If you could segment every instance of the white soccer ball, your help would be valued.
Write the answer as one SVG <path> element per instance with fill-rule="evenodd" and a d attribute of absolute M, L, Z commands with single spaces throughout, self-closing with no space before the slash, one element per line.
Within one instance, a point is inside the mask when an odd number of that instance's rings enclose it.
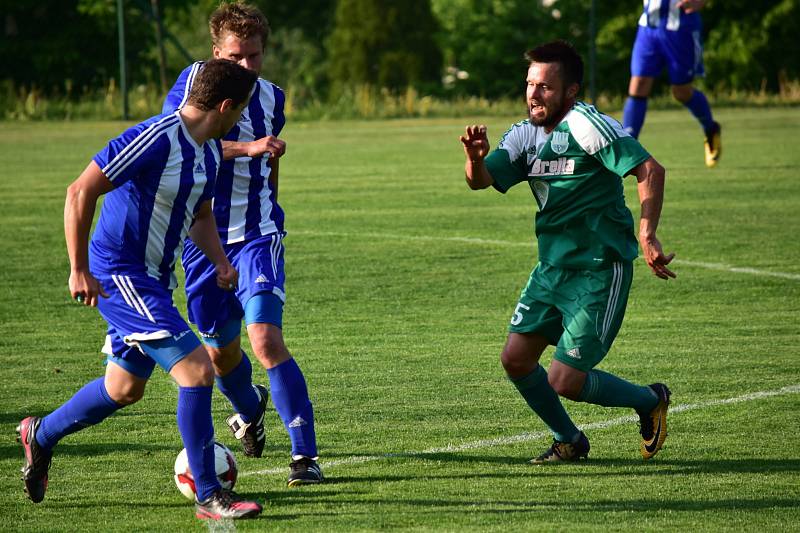
<path fill-rule="evenodd" d="M 236 460 L 231 450 L 219 442 L 214 442 L 214 448 L 215 468 L 217 477 L 223 488 L 229 489 L 233 488 L 237 479 L 238 471 Z M 174 467 L 174 478 L 176 485 L 182 494 L 187 498 L 194 501 L 196 496 L 195 482 L 189 466 L 187 452 L 185 448 L 177 456 Z"/>

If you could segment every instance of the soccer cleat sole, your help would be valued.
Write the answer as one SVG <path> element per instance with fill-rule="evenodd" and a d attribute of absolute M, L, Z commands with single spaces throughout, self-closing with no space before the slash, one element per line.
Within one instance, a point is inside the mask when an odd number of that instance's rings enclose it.
<path fill-rule="evenodd" d="M 287 482 L 287 487 L 296 487 L 304 485 L 311 485 L 323 483 L 323 479 L 316 479 L 312 480 L 306 479 L 295 479 Z"/>
<path fill-rule="evenodd" d="M 220 514 L 215 513 L 205 510 L 197 510 L 195 515 L 197 519 L 206 520 L 238 519 L 246 519 L 253 518 L 261 514 L 262 510 L 260 509 L 254 509 L 234 517 L 224 517 Z"/>

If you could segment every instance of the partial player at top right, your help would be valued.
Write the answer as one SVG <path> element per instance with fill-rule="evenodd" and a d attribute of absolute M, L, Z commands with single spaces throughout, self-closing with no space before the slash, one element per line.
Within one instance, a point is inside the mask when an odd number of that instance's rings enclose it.
<path fill-rule="evenodd" d="M 652 90 L 654 77 L 660 74 L 666 66 L 673 96 L 686 107 L 700 123 L 704 132 L 705 163 L 709 167 L 714 167 L 721 157 L 721 125 L 714 120 L 706 95 L 693 86 L 693 79 L 705 75 L 702 57 L 701 20 L 699 12 L 705 5 L 705 0 L 643 0 L 644 8 L 638 23 L 638 29 L 632 52 L 630 80 L 628 94 L 623 113 L 623 126 L 633 137 L 638 138 L 643 125 L 647 109 L 647 100 Z"/>

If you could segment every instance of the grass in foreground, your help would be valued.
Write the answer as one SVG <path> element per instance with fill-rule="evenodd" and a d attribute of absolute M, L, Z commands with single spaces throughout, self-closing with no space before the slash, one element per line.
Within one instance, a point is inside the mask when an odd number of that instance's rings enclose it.
<path fill-rule="evenodd" d="M 306 375 L 315 408 L 326 485 L 287 489 L 288 440 L 274 412 L 269 422 L 266 458 L 246 459 L 223 425 L 229 407 L 217 392 L 213 401 L 217 436 L 237 453 L 241 475 L 237 490 L 267 502 L 262 519 L 235 523 L 238 530 L 480 529 L 485 530 L 785 530 L 800 520 L 800 449 L 789 422 L 799 406 L 800 249 L 794 244 L 800 198 L 795 175 L 800 159 L 792 143 L 800 119 L 783 109 L 717 111 L 724 128 L 724 156 L 718 169 L 703 167 L 701 132 L 686 112 L 650 112 L 641 141 L 668 169 L 667 201 L 658 234 L 668 251 L 677 251 L 677 281 L 657 281 L 639 261 L 626 320 L 614 348 L 600 367 L 642 384 L 662 379 L 673 389 L 675 410 L 664 450 L 647 464 L 640 459 L 635 422 L 616 420 L 633 413 L 565 402 L 578 424 L 587 426 L 593 449 L 586 464 L 534 468 L 525 462 L 550 444 L 544 428 L 505 380 L 498 359 L 508 319 L 536 256 L 532 233 L 533 202 L 524 184 L 504 196 L 493 191 L 469 192 L 463 182 L 461 150 L 457 138 L 466 122 L 487 121 L 493 145 L 514 118 L 307 123 L 287 127 L 288 152 L 281 166 L 281 201 L 287 213 L 287 301 L 284 336 Z M 49 412 L 104 369 L 98 352 L 105 330 L 98 314 L 69 302 L 62 222 L 64 189 L 105 141 L 122 129 L 121 123 L 9 124 L 0 132 L 3 267 L 0 271 L 0 358 L 2 514 L 6 530 L 55 531 L 204 530 L 171 480 L 172 462 L 182 446 L 175 425 L 176 387 L 157 370 L 142 401 L 99 425 L 64 440 L 56 450 L 47 498 L 37 506 L 25 499 L 17 473 L 23 459 L 12 430 L 22 416 Z M 629 205 L 636 206 L 634 181 L 625 181 Z M 771 397 L 751 394 L 795 386 Z M 735 273 L 726 267 L 754 269 Z"/>

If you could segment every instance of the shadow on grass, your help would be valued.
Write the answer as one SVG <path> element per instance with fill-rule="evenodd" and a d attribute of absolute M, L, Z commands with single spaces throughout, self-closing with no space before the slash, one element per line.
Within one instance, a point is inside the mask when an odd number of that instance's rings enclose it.
<path fill-rule="evenodd" d="M 62 443 L 54 448 L 54 461 L 60 456 L 83 457 L 98 456 L 119 456 L 122 449 L 125 453 L 138 452 L 144 455 L 166 451 L 174 451 L 175 447 L 171 445 L 150 443 L 130 442 L 123 445 L 116 443 L 80 444 L 72 444 Z M 0 444 L 0 460 L 13 459 L 23 460 L 23 451 L 21 445 L 15 442 L 11 444 Z"/>
<path fill-rule="evenodd" d="M 607 458 L 582 460 L 578 463 L 534 465 L 528 463 L 529 457 L 517 455 L 483 455 L 442 452 L 428 453 L 403 453 L 371 454 L 367 452 L 357 456 L 382 457 L 371 462 L 378 462 L 390 459 L 406 459 L 412 461 L 430 461 L 446 463 L 461 463 L 469 470 L 470 465 L 481 464 L 502 465 L 508 468 L 529 468 L 531 475 L 576 475 L 580 476 L 603 475 L 615 475 L 637 473 L 663 475 L 682 475 L 693 472 L 700 473 L 748 473 L 793 472 L 800 471 L 800 459 L 767 459 L 753 458 L 731 459 L 674 459 L 658 457 L 650 461 L 645 461 L 639 458 Z M 330 459 L 337 454 L 325 454 L 325 459 Z M 343 459 L 349 457 L 342 454 Z"/>
<path fill-rule="evenodd" d="M 595 499 L 587 502 L 564 499 L 553 501 L 553 497 L 536 496 L 528 502 L 510 500 L 480 499 L 424 499 L 416 498 L 342 499 L 338 498 L 327 501 L 316 501 L 317 504 L 325 503 L 338 508 L 338 512 L 296 509 L 292 513 L 270 514 L 268 519 L 288 521 L 304 517 L 329 516 L 343 517 L 354 516 L 375 516 L 383 507 L 394 517 L 405 514 L 442 516 L 449 513 L 457 516 L 494 514 L 506 516 L 510 513 L 553 516 L 553 513 L 566 512 L 577 518 L 582 514 L 625 512 L 642 512 L 649 513 L 682 511 L 686 512 L 733 511 L 789 510 L 796 509 L 797 503 L 795 499 L 766 497 L 761 499 L 739 498 L 730 498 L 702 500 L 698 498 L 665 500 L 657 497 L 638 500 Z"/>

